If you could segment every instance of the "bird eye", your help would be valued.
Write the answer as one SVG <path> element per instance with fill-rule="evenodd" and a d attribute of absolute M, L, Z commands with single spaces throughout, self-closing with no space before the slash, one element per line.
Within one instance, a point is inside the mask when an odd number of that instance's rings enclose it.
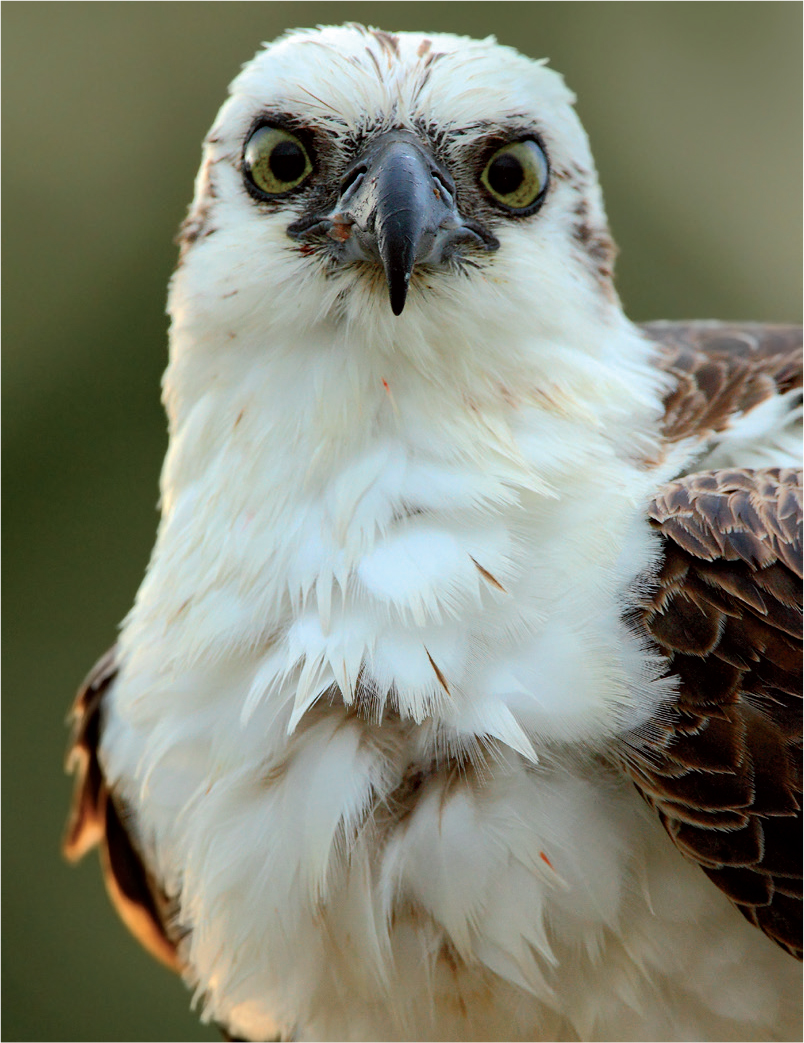
<path fill-rule="evenodd" d="M 252 133 L 245 146 L 243 164 L 246 177 L 260 194 L 272 196 L 284 194 L 299 186 L 314 169 L 308 151 L 296 135 L 277 127 L 261 126 Z"/>
<path fill-rule="evenodd" d="M 543 150 L 535 140 L 527 139 L 508 144 L 499 149 L 492 155 L 481 176 L 481 183 L 496 203 L 514 212 L 523 212 L 531 209 L 540 202 L 547 188 L 549 169 L 547 158 Z"/>

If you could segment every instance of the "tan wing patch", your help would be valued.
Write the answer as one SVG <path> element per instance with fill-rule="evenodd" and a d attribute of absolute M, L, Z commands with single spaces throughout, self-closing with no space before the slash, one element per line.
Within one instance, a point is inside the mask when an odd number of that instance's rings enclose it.
<path fill-rule="evenodd" d="M 670 661 L 668 672 L 680 678 L 677 702 L 637 752 L 629 748 L 621 764 L 658 815 L 679 851 L 697 863 L 749 920 L 791 953 L 801 958 L 801 480 L 794 470 L 769 469 L 761 471 L 728 471 L 694 474 L 666 485 L 655 499 L 649 512 L 651 524 L 664 535 L 665 557 L 656 588 L 643 599 L 632 620 Z"/>
<path fill-rule="evenodd" d="M 645 324 L 640 328 L 659 346 L 657 365 L 675 378 L 676 383 L 665 399 L 663 430 L 666 440 L 672 442 L 695 435 L 702 436 L 725 430 L 735 414 L 745 413 L 774 395 L 780 395 L 802 386 L 802 329 L 796 326 L 707 322 L 679 323 L 657 322 Z"/>
<path fill-rule="evenodd" d="M 177 953 L 177 941 L 168 930 L 173 906 L 149 873 L 125 829 L 124 815 L 106 783 L 98 757 L 103 697 L 116 676 L 115 647 L 95 665 L 78 693 L 71 714 L 73 733 L 67 757 L 67 769 L 75 773 L 75 789 L 63 847 L 66 858 L 76 862 L 92 847 L 100 844 L 100 856 L 107 890 L 120 917 L 141 944 L 155 957 L 177 972 L 182 969 Z"/>

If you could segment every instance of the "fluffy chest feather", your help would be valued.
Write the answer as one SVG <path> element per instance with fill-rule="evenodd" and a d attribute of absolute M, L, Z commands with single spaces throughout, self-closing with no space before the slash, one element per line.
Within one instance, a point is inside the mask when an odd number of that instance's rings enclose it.
<path fill-rule="evenodd" d="M 207 1013 L 256 1038 L 299 1030 L 308 1038 L 426 1036 L 550 1038 L 583 1021 L 621 1035 L 652 988 L 642 966 L 667 945 L 667 924 L 650 909 L 662 887 L 664 839 L 642 813 L 634 793 L 597 763 L 594 752 L 614 733 L 646 720 L 664 693 L 655 665 L 620 624 L 623 592 L 652 562 L 653 544 L 636 508 L 656 479 L 610 450 L 585 445 L 585 421 L 567 416 L 561 456 L 539 438 L 544 414 L 533 403 L 483 416 L 465 409 L 465 429 L 444 440 L 437 414 L 396 402 L 382 384 L 370 440 L 319 443 L 319 458 L 298 456 L 298 445 L 259 455 L 259 432 L 245 413 L 256 392 L 251 381 L 241 403 L 188 415 L 167 463 L 171 497 L 149 575 L 121 638 L 123 668 L 110 700 L 103 745 L 106 771 L 134 813 L 138 837 L 177 908 L 190 976 L 206 999 Z M 701 912 L 706 882 L 689 870 L 670 915 L 684 919 L 677 960 L 684 965 L 694 940 L 687 921 Z M 615 982 L 611 1014 L 583 1010 L 583 988 L 598 990 L 603 963 Z M 232 434 L 213 466 L 194 472 L 194 453 L 224 421 Z M 738 925 L 734 960 L 741 959 L 752 929 Z M 731 912 L 725 899 L 707 912 L 708 924 Z M 657 1013 L 656 1037 L 676 1030 Z M 292 405 L 276 421 L 289 425 Z"/>

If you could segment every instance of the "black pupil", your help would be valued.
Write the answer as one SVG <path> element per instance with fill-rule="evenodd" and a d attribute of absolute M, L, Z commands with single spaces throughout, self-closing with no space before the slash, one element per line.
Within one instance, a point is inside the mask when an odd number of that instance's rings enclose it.
<path fill-rule="evenodd" d="M 286 140 L 278 143 L 271 151 L 269 161 L 270 170 L 276 179 L 281 182 L 293 182 L 303 175 L 306 165 L 306 158 L 301 146 L 292 141 Z"/>
<path fill-rule="evenodd" d="M 508 195 L 520 187 L 524 178 L 524 170 L 519 160 L 511 153 L 503 153 L 492 161 L 488 171 L 488 182 L 491 188 L 500 195 Z"/>

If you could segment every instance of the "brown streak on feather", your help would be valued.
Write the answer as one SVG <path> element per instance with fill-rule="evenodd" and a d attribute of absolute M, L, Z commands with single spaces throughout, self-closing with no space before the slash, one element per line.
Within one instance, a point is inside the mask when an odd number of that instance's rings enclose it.
<path fill-rule="evenodd" d="M 450 690 L 446 680 L 442 672 L 436 664 L 426 647 L 427 646 L 423 646 L 428 659 L 435 674 L 439 682 L 448 696 L 451 696 Z"/>
<path fill-rule="evenodd" d="M 377 57 L 374 52 L 370 47 L 366 47 L 365 49 L 374 67 L 378 79 L 381 83 L 384 82 L 384 74 L 379 64 Z"/>
<path fill-rule="evenodd" d="M 485 580 L 497 589 L 504 593 L 508 593 L 505 589 L 493 575 L 476 561 L 476 560 L 473 556 L 469 555 L 471 560 Z"/>
<path fill-rule="evenodd" d="M 383 30 L 375 29 L 370 29 L 369 32 L 380 44 L 383 50 L 391 57 L 399 58 L 400 54 L 400 49 L 399 38 L 392 33 Z"/>

